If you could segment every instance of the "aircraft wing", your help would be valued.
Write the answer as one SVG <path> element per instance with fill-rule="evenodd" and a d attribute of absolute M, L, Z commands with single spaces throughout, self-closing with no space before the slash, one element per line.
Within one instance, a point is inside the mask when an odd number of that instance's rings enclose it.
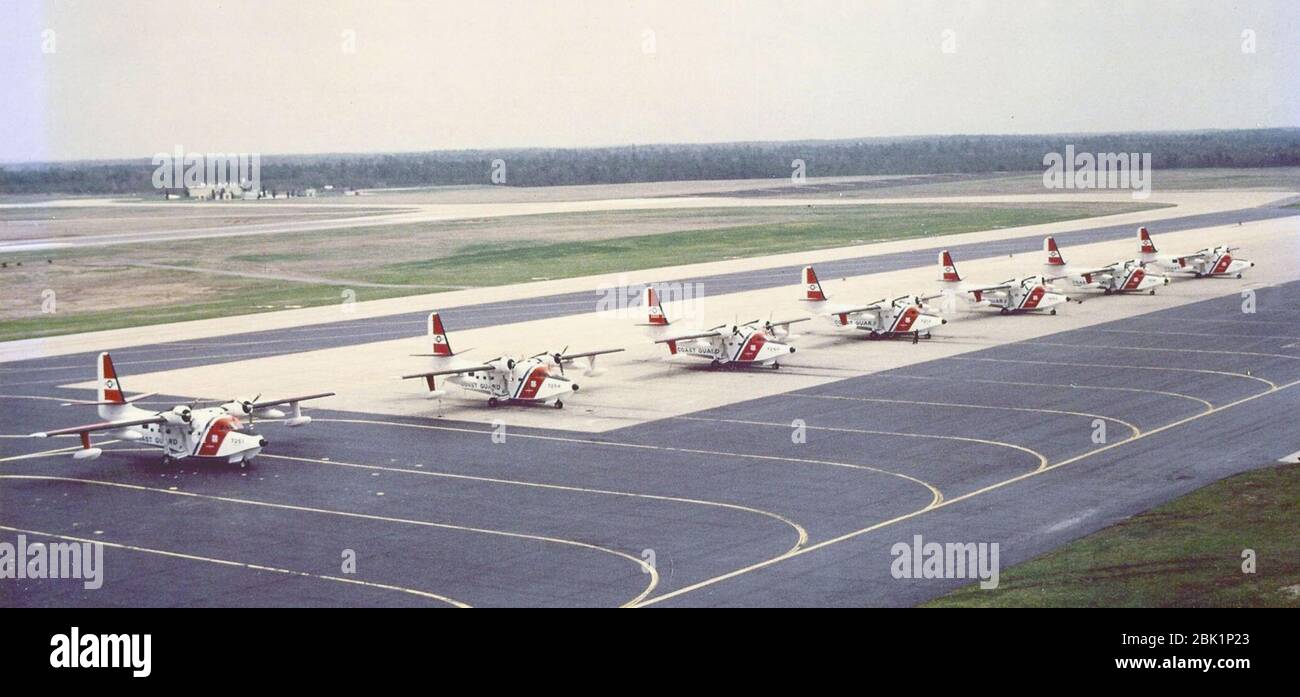
<path fill-rule="evenodd" d="M 493 371 L 497 369 L 496 367 L 491 365 L 482 364 L 476 365 L 438 370 L 400 376 L 404 379 L 423 378 L 434 377 L 444 375 L 451 375 L 484 371 Z"/>
<path fill-rule="evenodd" d="M 720 337 L 722 333 L 713 329 L 712 331 L 670 337 L 657 340 L 653 343 L 659 344 L 663 343 L 683 341 L 693 339 Z"/>
<path fill-rule="evenodd" d="M 967 293 L 983 293 L 1005 291 L 1009 290 L 1014 286 L 1005 283 L 1001 284 L 979 287 L 962 287 L 959 291 Z"/>
<path fill-rule="evenodd" d="M 880 303 L 853 308 L 841 309 L 831 312 L 827 312 L 828 315 L 838 315 L 842 314 L 849 315 L 865 312 L 874 311 L 881 309 Z"/>
<path fill-rule="evenodd" d="M 610 354 L 624 351 L 626 349 L 620 348 L 608 349 L 577 353 L 567 353 L 560 356 L 561 361 L 569 361 L 580 358 L 593 357 L 601 355 Z"/>
<path fill-rule="evenodd" d="M 812 318 L 806 317 L 779 321 L 767 321 L 765 325 L 776 326 L 788 326 L 788 325 L 800 322 L 808 321 Z"/>
<path fill-rule="evenodd" d="M 1048 282 L 1079 276 L 1093 276 L 1111 274 L 1115 274 L 1115 264 L 1107 266 L 1087 269 L 1079 269 L 1069 268 L 1067 273 L 1050 276 L 1044 276 L 1044 280 Z"/>
<path fill-rule="evenodd" d="M 142 418 L 103 422 L 30 434 L 29 437 L 45 438 L 54 436 L 83 434 L 97 431 L 108 430 L 155 423 L 163 423 L 166 419 L 160 414 L 156 414 L 149 417 Z"/>
<path fill-rule="evenodd" d="M 288 404 L 315 399 L 327 397 L 336 395 L 332 392 L 326 392 L 280 399 L 259 401 L 252 404 L 252 409 L 261 409 L 273 406 Z"/>

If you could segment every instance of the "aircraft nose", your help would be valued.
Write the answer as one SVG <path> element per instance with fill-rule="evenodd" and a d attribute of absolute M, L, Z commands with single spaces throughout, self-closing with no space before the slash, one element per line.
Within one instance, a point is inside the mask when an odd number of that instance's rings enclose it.
<path fill-rule="evenodd" d="M 579 390 L 579 386 L 577 383 L 573 383 L 571 387 L 572 391 L 576 391 L 575 392 Z"/>
<path fill-rule="evenodd" d="M 264 437 L 259 439 L 259 446 L 262 447 L 266 447 L 268 443 L 266 439 Z"/>
<path fill-rule="evenodd" d="M 948 322 L 949 321 L 945 319 L 941 319 L 941 324 L 947 324 Z"/>
<path fill-rule="evenodd" d="M 790 347 L 789 348 L 789 352 L 793 354 L 794 352 L 795 354 L 796 348 L 792 346 Z"/>

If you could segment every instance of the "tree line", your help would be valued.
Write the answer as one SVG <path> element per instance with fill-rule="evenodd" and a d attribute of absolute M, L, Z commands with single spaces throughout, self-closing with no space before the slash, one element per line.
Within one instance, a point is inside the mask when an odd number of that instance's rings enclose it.
<path fill-rule="evenodd" d="M 532 186 L 727 179 L 788 178 L 799 160 L 807 177 L 1043 171 L 1043 156 L 1072 144 L 1076 152 L 1107 153 L 1150 152 L 1154 169 L 1300 166 L 1300 128 L 1144 133 L 1026 135 L 967 135 L 734 143 L 635 145 L 603 148 L 470 150 L 380 154 L 262 155 L 261 164 L 262 186 L 291 190 L 332 186 L 335 190 L 372 188 L 494 184 Z M 161 194 L 151 185 L 154 164 L 146 159 L 0 165 L 0 194 Z"/>

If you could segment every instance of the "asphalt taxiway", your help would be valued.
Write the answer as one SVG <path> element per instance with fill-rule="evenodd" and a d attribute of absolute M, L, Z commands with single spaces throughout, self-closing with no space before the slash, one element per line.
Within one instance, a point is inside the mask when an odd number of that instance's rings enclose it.
<path fill-rule="evenodd" d="M 511 418 L 502 440 L 490 414 L 473 420 L 328 408 L 311 410 L 316 422 L 301 430 L 261 424 L 271 445 L 249 470 L 184 462 L 168 465 L 129 442 L 109 442 L 99 461 L 73 461 L 65 451 L 73 443 L 12 437 L 86 416 L 57 403 L 85 392 L 67 386 L 93 378 L 92 353 L 72 353 L 3 364 L 0 385 L 4 438 L 0 438 L 0 536 L 105 542 L 105 584 L 92 592 L 73 581 L 4 581 L 3 605 L 373 605 L 458 606 L 907 605 L 941 594 L 960 582 L 894 579 L 889 547 L 916 534 L 942 542 L 999 542 L 1004 568 L 1229 474 L 1269 464 L 1300 447 L 1293 426 L 1300 372 L 1300 275 L 1275 263 L 1244 279 L 1179 280 L 1153 298 L 1095 298 L 1057 318 L 971 316 L 954 322 L 947 350 L 942 337 L 899 364 L 845 367 L 848 357 L 913 351 L 913 346 L 809 335 L 805 381 L 792 360 L 792 386 L 770 393 L 746 389 L 772 376 L 758 371 L 725 376 L 728 393 L 718 406 L 652 414 L 613 428 L 540 428 Z M 222 370 L 255 357 L 292 358 L 421 334 L 423 313 L 129 348 L 116 354 L 128 388 L 135 373 L 147 384 L 189 370 Z M 933 263 L 933 248 L 908 257 L 845 261 L 863 281 Z M 792 283 L 795 267 L 757 269 L 724 294 L 737 299 Z M 1295 227 L 1294 211 L 1266 209 L 1250 239 L 1281 239 Z M 1132 234 L 1126 227 L 1057 236 L 1081 253 Z M 510 321 L 479 308 L 450 307 L 444 315 L 466 329 Z M 592 294 L 579 292 L 568 307 L 555 298 L 532 299 L 531 312 L 590 313 Z M 962 257 L 998 268 L 1003 249 L 980 247 Z M 1187 241 L 1209 226 L 1222 236 L 1225 218 L 1188 222 Z M 720 378 L 703 371 L 684 375 L 695 390 Z M 1016 249 L 1037 249 L 1040 236 L 1006 241 Z M 349 550 L 357 556 L 356 574 L 340 568 Z M 160 408 L 194 394 L 149 399 Z M 522 306 L 502 304 L 500 313 L 517 318 Z M 815 348 L 833 359 L 817 365 Z"/>

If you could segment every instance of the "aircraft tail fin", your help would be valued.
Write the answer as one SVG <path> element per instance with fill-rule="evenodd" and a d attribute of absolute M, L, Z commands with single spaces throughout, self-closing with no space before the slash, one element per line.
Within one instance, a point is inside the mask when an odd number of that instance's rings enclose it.
<path fill-rule="evenodd" d="M 961 278 L 957 271 L 956 267 L 948 250 L 943 250 L 940 254 L 939 259 L 939 263 L 941 271 L 941 280 L 945 282 L 949 282 L 953 283 L 960 282 Z"/>
<path fill-rule="evenodd" d="M 1047 236 L 1044 241 L 1046 256 L 1048 266 L 1061 267 L 1066 265 L 1055 239 L 1051 236 Z"/>
<path fill-rule="evenodd" d="M 1153 255 L 1157 253 L 1157 249 L 1146 227 L 1139 227 L 1138 234 L 1140 253 L 1144 255 Z"/>
<path fill-rule="evenodd" d="M 813 267 L 811 266 L 805 266 L 802 271 L 803 280 L 805 288 L 805 296 L 802 300 L 813 302 L 824 302 L 828 300 L 828 296 L 824 292 Z"/>
<path fill-rule="evenodd" d="M 663 309 L 657 293 L 653 287 L 647 287 L 645 293 L 645 303 L 647 310 L 647 323 L 652 326 L 668 326 L 670 323 Z"/>
<path fill-rule="evenodd" d="M 432 350 L 433 355 L 439 357 L 450 357 L 454 354 L 450 346 L 449 340 L 440 316 L 438 312 L 431 312 L 428 317 L 428 336 L 430 337 Z"/>
<path fill-rule="evenodd" d="M 97 401 L 101 403 L 125 405 L 127 403 L 109 352 L 101 352 L 98 358 L 98 384 Z"/>

